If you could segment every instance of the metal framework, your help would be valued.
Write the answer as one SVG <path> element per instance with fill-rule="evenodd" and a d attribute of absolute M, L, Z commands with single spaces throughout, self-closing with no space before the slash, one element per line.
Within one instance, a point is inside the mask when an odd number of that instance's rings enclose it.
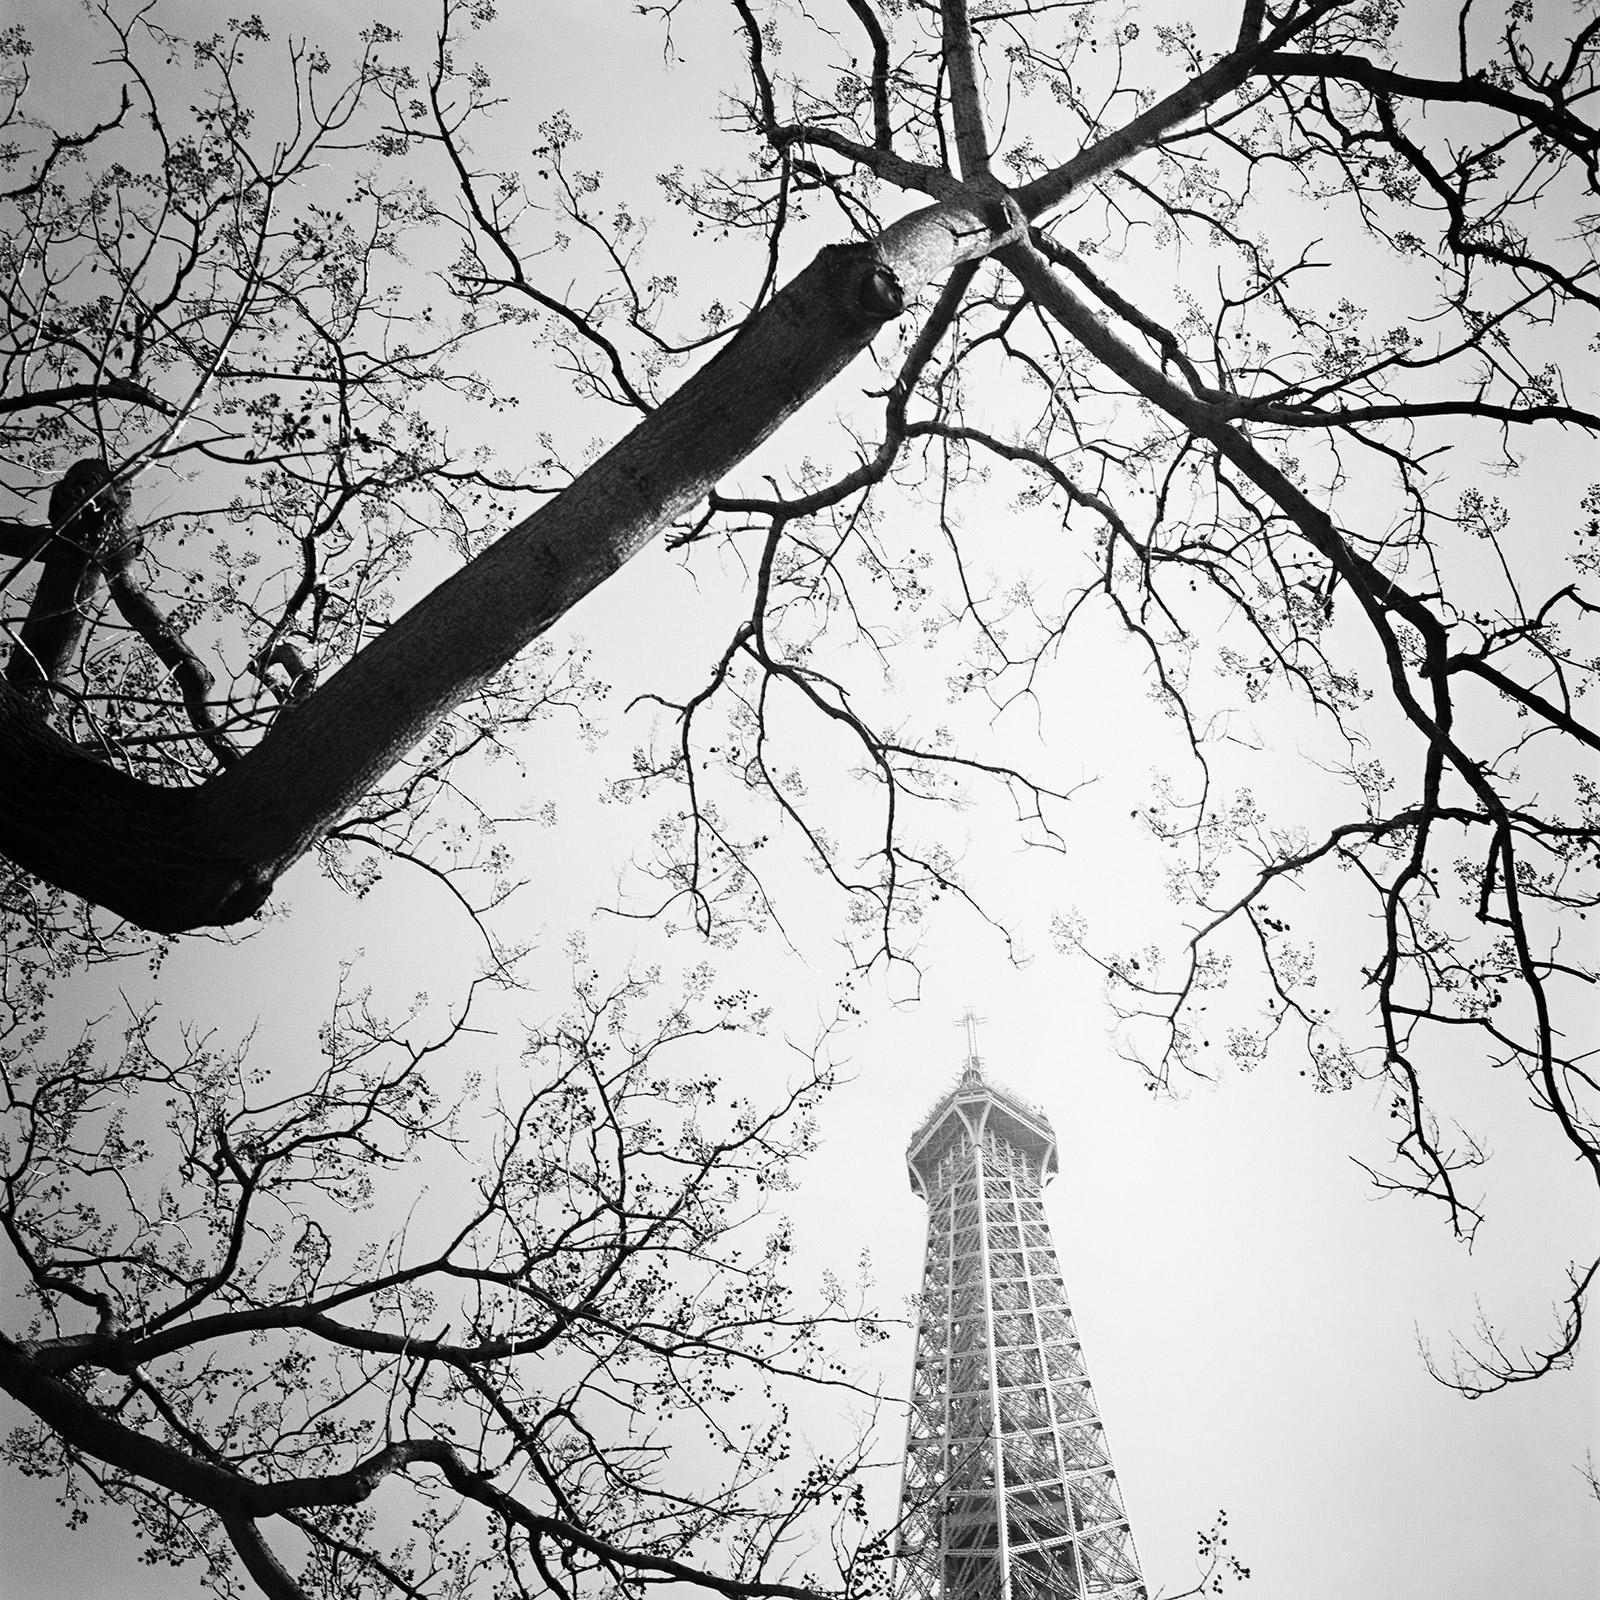
<path fill-rule="evenodd" d="M 906 1152 L 913 1189 L 929 1204 L 926 1262 L 918 1327 L 896 1559 L 895 1594 L 902 1600 L 1145 1600 L 1145 1591 L 1044 1212 L 1041 1188 L 1058 1169 L 1054 1130 L 1041 1112 L 983 1078 L 968 1016 L 969 1056 L 961 1079 L 917 1131 Z"/>

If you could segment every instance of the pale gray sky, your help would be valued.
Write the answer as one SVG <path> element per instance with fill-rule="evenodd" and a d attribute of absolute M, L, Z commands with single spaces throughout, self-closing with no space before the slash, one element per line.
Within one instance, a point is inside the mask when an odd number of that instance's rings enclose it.
<path fill-rule="evenodd" d="M 1577 1468 L 1594 1442 L 1600 1398 L 1592 1350 L 1571 1371 L 1469 1404 L 1428 1377 L 1418 1341 L 1445 1355 L 1482 1313 L 1515 1343 L 1539 1344 L 1567 1261 L 1593 1244 L 1592 1203 L 1516 1082 L 1474 1073 L 1455 1108 L 1491 1132 L 1488 1220 L 1471 1255 L 1419 1204 L 1375 1197 L 1356 1160 L 1382 1164 L 1388 1131 L 1378 1088 L 1318 1096 L 1289 1060 L 1158 1100 L 1115 1051 L 1096 973 L 1051 949 L 1051 915 L 1076 906 L 1113 944 L 1171 924 L 1159 858 L 1126 815 L 1175 755 L 1151 749 L 1159 720 L 1109 653 L 1104 677 L 1072 678 L 1070 662 L 1047 687 L 1042 753 L 1066 781 L 1102 776 L 1077 804 L 1064 855 L 1025 852 L 1000 827 L 1001 807 L 951 816 L 950 838 L 1017 924 L 1032 960 L 1019 971 L 976 920 L 948 912 L 928 925 L 919 950 L 920 1000 L 902 974 L 858 984 L 859 1019 L 829 1043 L 852 1075 L 824 1110 L 824 1142 L 792 1204 L 800 1272 L 849 1274 L 867 1251 L 887 1310 L 917 1287 L 922 1213 L 904 1178 L 904 1142 L 961 1065 L 960 1012 L 970 1005 L 987 1018 L 980 1044 L 993 1076 L 1045 1108 L 1060 1138 L 1061 1170 L 1047 1204 L 1148 1582 L 1170 1592 L 1192 1581 L 1194 1536 L 1226 1507 L 1234 1551 L 1254 1570 L 1248 1600 L 1587 1600 L 1600 1570 L 1600 1516 Z M 484 50 L 525 126 L 506 145 L 531 144 L 537 118 L 566 106 L 585 133 L 580 162 L 608 169 L 645 213 L 660 205 L 653 173 L 714 149 L 707 111 L 715 51 L 735 49 L 724 7 L 692 8 L 678 23 L 682 63 L 670 71 L 629 5 L 507 6 Z M 399 868 L 364 902 L 342 901 L 305 866 L 284 884 L 291 913 L 239 948 L 186 945 L 163 978 L 168 1022 L 199 1015 L 225 1033 L 262 1019 L 261 1049 L 291 1055 L 325 1018 L 337 961 L 364 949 L 362 973 L 393 1001 L 424 987 L 444 1001 L 478 955 L 437 885 Z M 530 1024 L 561 1009 L 565 932 L 582 926 L 606 960 L 695 959 L 688 943 L 593 913 L 638 888 L 628 866 L 646 847 L 629 811 L 593 799 L 645 731 L 638 712 L 591 757 L 561 728 L 528 764 L 562 806 L 558 827 L 519 840 L 519 874 L 532 880 L 511 924 L 538 944 L 539 991 L 521 1012 Z M 746 598 L 732 564 L 687 566 L 657 548 L 590 598 L 563 632 L 586 641 L 619 709 L 641 690 L 693 689 Z M 7 1482 L 0 1506 L 0 1598 L 83 1600 L 197 1594 L 184 1575 L 134 1569 L 111 1516 L 68 1535 L 45 1484 Z M 840 908 L 809 903 L 800 871 L 778 869 L 791 892 L 798 955 L 769 933 L 714 958 L 776 1007 L 772 1047 L 751 1054 L 750 1073 L 783 1076 L 782 1033 L 804 1041 L 832 1014 L 840 961 L 828 932 Z M 829 448 L 830 393 L 763 454 L 763 466 Z M 1353 949 L 1365 925 L 1333 896 L 1310 913 L 1323 949 Z M 514 452 L 518 433 L 567 419 L 563 398 L 528 392 L 497 444 Z M 869 1376 L 897 1397 L 909 1386 L 909 1342 L 904 1334 L 872 1354 Z M 259 9 L 274 29 L 324 29 L 328 7 L 273 0 Z M 898 684 L 913 712 L 941 715 L 937 665 Z M 997 508 L 995 568 L 1039 554 Z M 887 1465 L 873 1485 L 878 1513 L 890 1517 L 898 1469 Z M 1262 792 L 1293 805 L 1297 780 L 1267 771 Z M 103 996 L 64 990 L 62 1014 L 90 1015 Z M 838 1424 L 824 1401 L 806 1426 L 821 1447 Z M 849 804 L 843 775 L 820 773 L 814 787 Z M 197 26 L 214 8 L 182 0 L 177 26 Z M 1299 726 L 1266 723 L 1263 738 L 1288 748 Z M 55 19 L 28 19 L 45 56 Z M 897 1456 L 899 1416 L 889 1416 L 882 1455 Z M 517 353 L 506 351 L 504 384 L 516 383 Z"/>

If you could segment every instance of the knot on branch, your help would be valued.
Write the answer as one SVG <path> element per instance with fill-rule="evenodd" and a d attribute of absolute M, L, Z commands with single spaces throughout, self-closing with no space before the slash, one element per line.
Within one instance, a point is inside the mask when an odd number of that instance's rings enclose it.
<path fill-rule="evenodd" d="M 839 302 L 849 320 L 857 326 L 873 329 L 905 312 L 905 295 L 898 276 L 879 256 L 872 245 L 856 243 L 824 247 L 831 261 Z"/>
<path fill-rule="evenodd" d="M 84 458 L 70 465 L 52 491 L 48 508 L 49 522 L 58 546 L 63 546 L 74 561 L 84 554 L 108 571 L 124 567 L 138 554 L 140 543 L 138 531 L 130 525 L 132 498 L 127 482 L 119 480 L 107 463 L 99 458 Z"/>
<path fill-rule="evenodd" d="M 896 276 L 888 267 L 880 263 L 874 263 L 859 287 L 857 298 L 859 306 L 864 315 L 876 322 L 887 321 L 902 314 L 905 308 L 903 292 Z"/>
<path fill-rule="evenodd" d="M 28 611 L 6 669 L 7 680 L 47 708 L 55 685 L 65 675 L 87 630 L 103 572 L 114 576 L 127 568 L 142 547 L 139 535 L 130 525 L 131 493 L 102 459 L 85 458 L 70 466 L 52 491 L 49 503 L 49 531 L 30 550 L 42 567 Z"/>
<path fill-rule="evenodd" d="M 1028 216 L 1013 193 L 1006 190 L 991 198 L 986 209 L 988 222 L 994 235 L 997 247 L 1029 238 L 1030 229 Z"/>

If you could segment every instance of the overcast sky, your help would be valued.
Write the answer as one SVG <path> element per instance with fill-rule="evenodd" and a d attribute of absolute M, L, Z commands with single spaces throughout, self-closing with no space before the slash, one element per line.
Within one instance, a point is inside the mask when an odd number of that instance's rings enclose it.
<path fill-rule="evenodd" d="M 1169 917 L 1159 861 L 1122 822 L 1151 781 L 1149 703 L 1108 652 L 1103 675 L 1063 687 L 1042 725 L 1045 747 L 1070 779 L 1094 777 L 1061 855 L 1024 851 L 987 810 L 951 817 L 951 839 L 1022 927 L 1022 965 L 974 918 L 951 912 L 928 925 L 916 954 L 920 975 L 873 973 L 853 990 L 860 1016 L 827 1044 L 848 1075 L 822 1114 L 823 1142 L 790 1206 L 802 1274 L 850 1273 L 868 1252 L 882 1305 L 901 1312 L 920 1275 L 923 1214 L 904 1176 L 905 1141 L 961 1067 L 965 1008 L 986 1017 L 979 1044 L 991 1076 L 1043 1107 L 1057 1130 L 1062 1166 L 1046 1202 L 1148 1584 L 1171 1593 L 1192 1582 L 1195 1533 L 1226 1508 L 1234 1552 L 1253 1569 L 1248 1600 L 1588 1600 L 1600 1569 L 1600 1513 L 1578 1469 L 1594 1442 L 1600 1395 L 1592 1350 L 1571 1371 L 1469 1404 L 1429 1377 L 1418 1345 L 1444 1358 L 1481 1316 L 1530 1346 L 1548 1335 L 1565 1264 L 1592 1242 L 1591 1202 L 1514 1080 L 1474 1073 L 1455 1109 L 1491 1130 L 1488 1219 L 1470 1255 L 1421 1204 L 1376 1196 L 1357 1161 L 1381 1165 L 1388 1136 L 1381 1089 L 1319 1095 L 1289 1060 L 1160 1099 L 1118 1054 L 1095 969 L 1056 953 L 1047 935 L 1053 913 L 1079 907 L 1116 941 L 1137 939 L 1142 920 Z M 291 1052 L 326 1019 L 337 962 L 363 951 L 360 974 L 395 1001 L 423 987 L 443 1002 L 478 959 L 468 930 L 432 881 L 397 868 L 366 901 L 342 900 L 305 865 L 284 881 L 288 916 L 239 948 L 181 948 L 164 975 L 169 1022 L 198 1015 L 226 1033 L 262 1019 L 262 1048 Z M 566 105 L 585 132 L 584 160 L 633 171 L 650 205 L 649 172 L 704 154 L 707 100 L 692 62 L 667 73 L 648 28 L 622 31 L 632 8 L 547 3 L 497 23 L 489 53 L 498 75 L 539 115 Z M 561 821 L 520 841 L 520 875 L 531 881 L 511 925 L 538 945 L 539 992 L 522 1005 L 528 1023 L 560 1010 L 565 933 L 583 927 L 606 962 L 698 959 L 689 942 L 595 912 L 625 893 L 640 846 L 626 810 L 596 800 L 643 730 L 639 712 L 592 755 L 554 729 L 546 769 Z M 693 689 L 746 597 L 733 569 L 687 563 L 656 548 L 571 616 L 562 636 L 584 640 L 619 709 L 644 689 Z M 7 1480 L 0 1512 L 0 1593 L 8 1600 L 85 1600 L 198 1594 L 188 1576 L 132 1568 L 129 1542 L 110 1516 L 68 1535 L 46 1485 Z M 749 1072 L 781 1080 L 784 1034 L 805 1043 L 833 1014 L 842 967 L 826 907 L 796 910 L 796 951 L 769 931 L 715 958 L 775 1006 L 770 1048 L 751 1051 Z M 909 1330 L 872 1353 L 866 1376 L 897 1397 L 910 1387 Z M 825 442 L 834 401 L 825 395 L 776 448 L 790 460 Z M 892 1517 L 901 1413 L 889 1417 L 874 1489 L 878 1514 Z M 1335 899 L 1314 911 L 1318 942 L 1337 950 L 1362 936 Z M 266 3 L 268 26 L 317 26 L 323 7 Z M 99 990 L 62 994 L 63 1014 L 88 1015 Z M 900 685 L 912 698 L 943 693 L 937 673 Z M 44 53 L 53 27 L 44 7 L 28 24 Z M 560 399 L 525 396 L 520 427 Z M 821 1410 L 806 1425 L 821 1443 L 837 1423 Z M 214 18 L 210 6 L 175 5 L 179 19 Z M 1267 739 L 1293 743 L 1293 725 L 1266 725 Z"/>

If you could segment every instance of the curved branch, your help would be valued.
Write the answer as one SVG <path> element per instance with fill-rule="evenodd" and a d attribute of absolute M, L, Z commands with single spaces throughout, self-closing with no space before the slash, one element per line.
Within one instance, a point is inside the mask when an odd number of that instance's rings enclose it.
<path fill-rule="evenodd" d="M 82 400 L 98 402 L 110 400 L 148 408 L 168 417 L 177 417 L 179 409 L 144 385 L 115 375 L 108 375 L 95 381 L 69 384 L 50 389 L 34 390 L 18 395 L 0 396 L 0 414 L 9 414 L 44 406 L 63 405 Z"/>

